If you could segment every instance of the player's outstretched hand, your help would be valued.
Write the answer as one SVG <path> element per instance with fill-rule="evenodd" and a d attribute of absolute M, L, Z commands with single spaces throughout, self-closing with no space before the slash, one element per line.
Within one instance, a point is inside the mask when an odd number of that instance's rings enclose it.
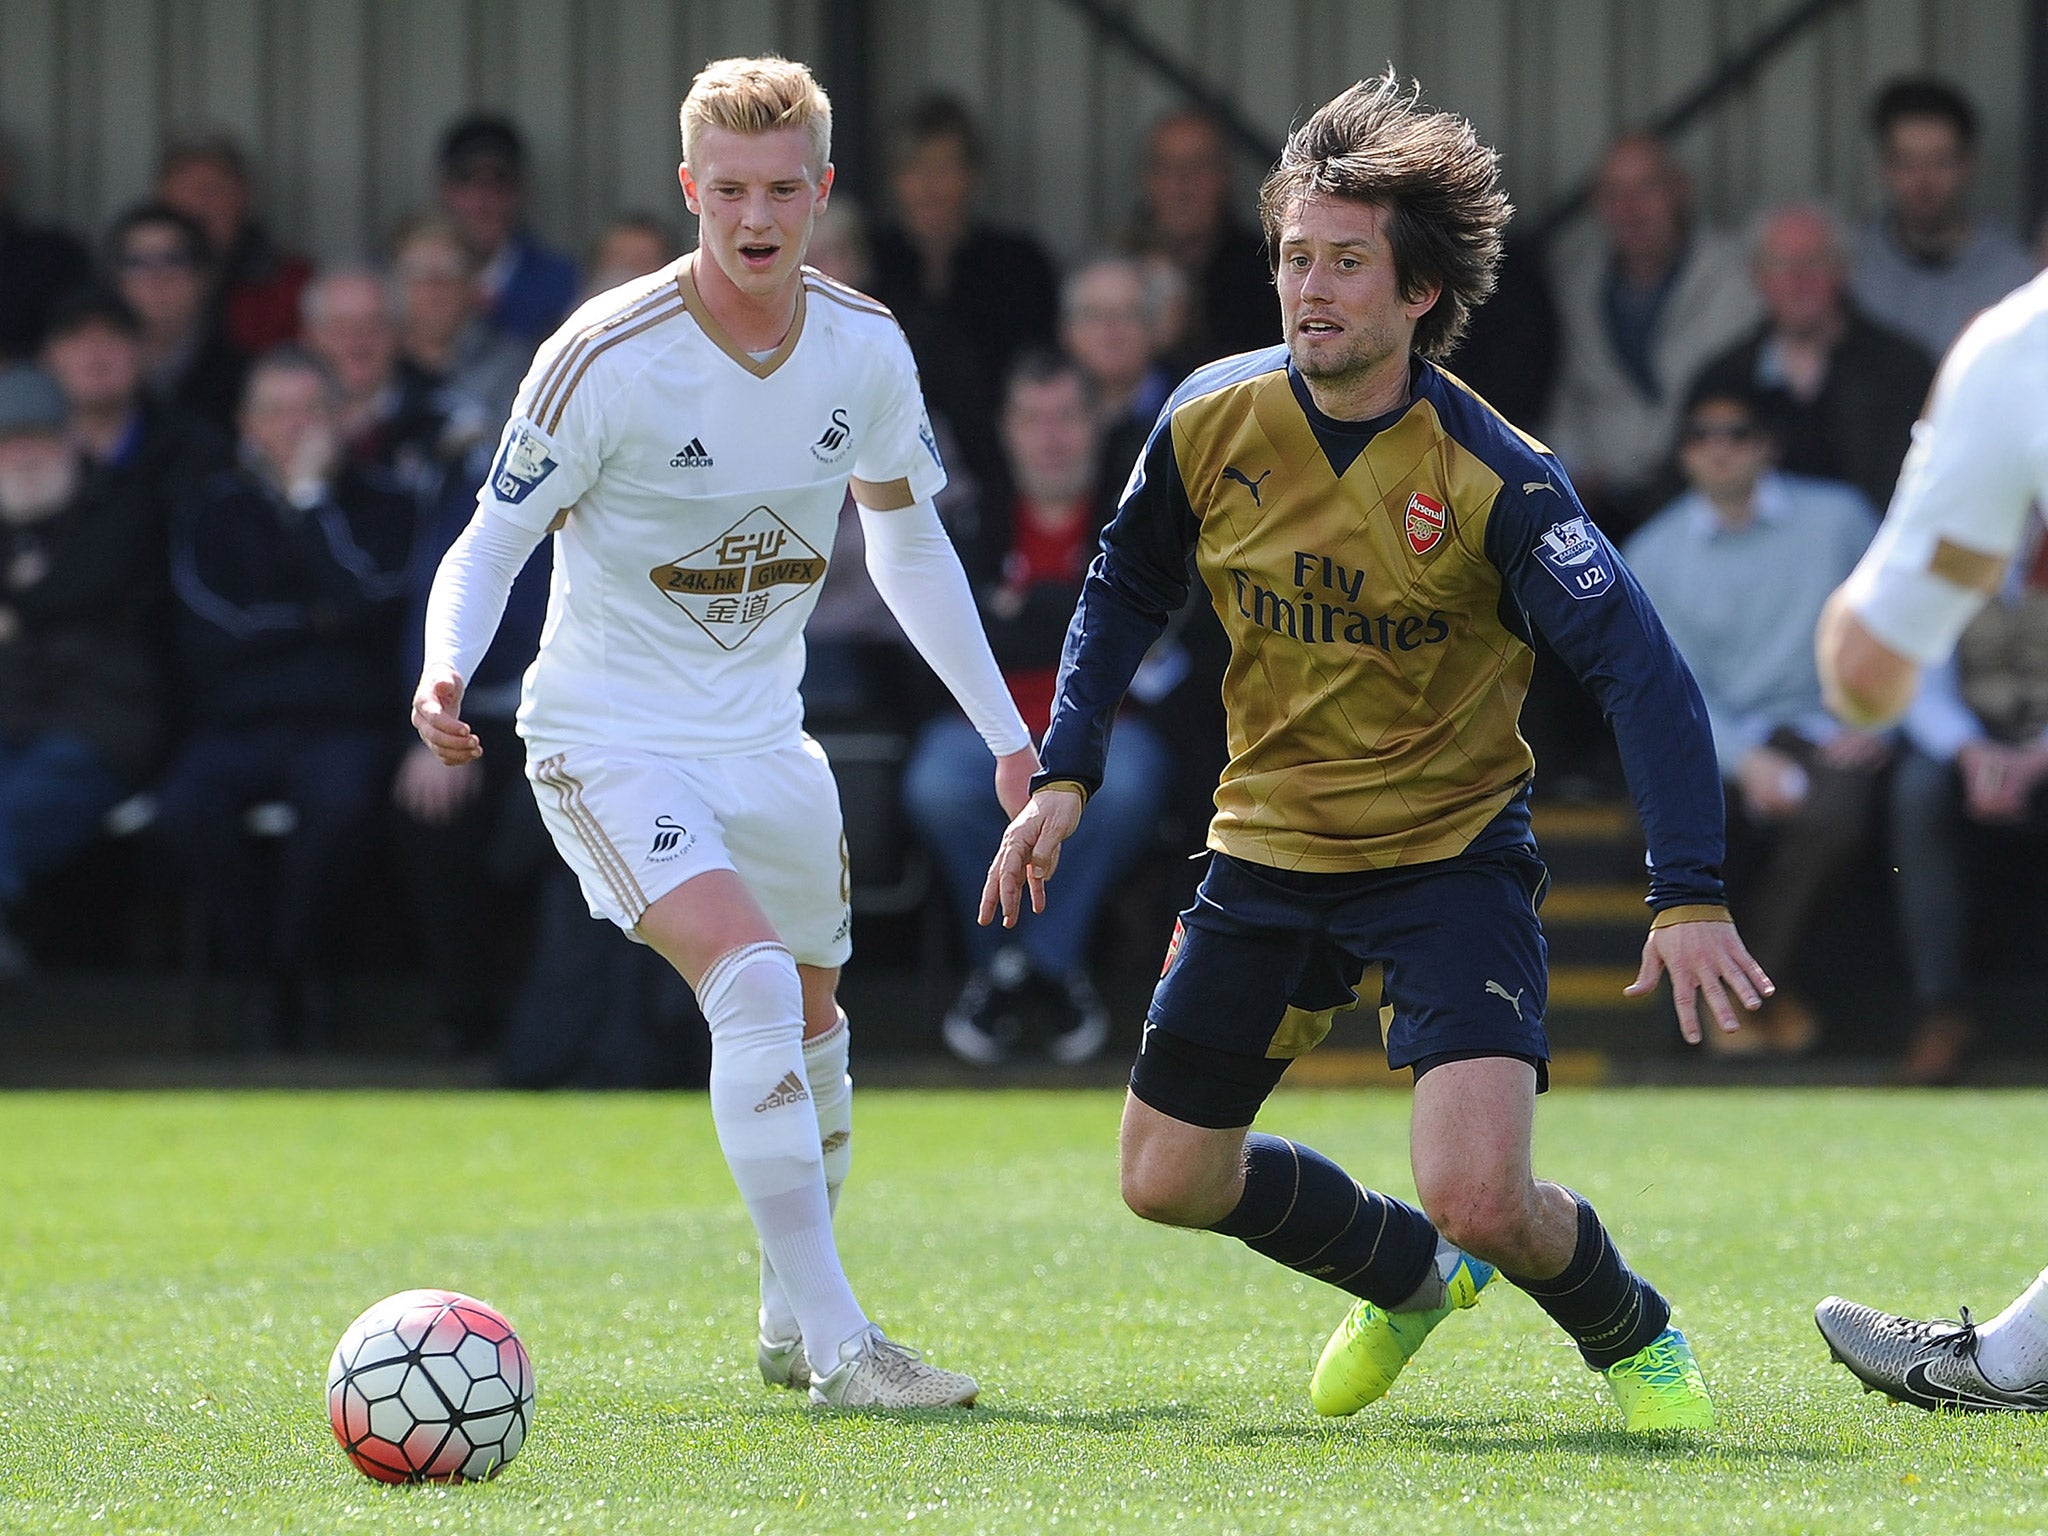
<path fill-rule="evenodd" d="M 431 666 L 423 672 L 414 696 L 411 714 L 412 723 L 422 742 L 446 765 L 454 766 L 475 760 L 482 755 L 482 744 L 459 715 L 464 683 L 453 670 L 444 666 Z"/>
<path fill-rule="evenodd" d="M 1680 922 L 1649 932 L 1637 978 L 1623 990 L 1628 997 L 1643 997 L 1654 991 L 1662 974 L 1671 976 L 1674 1004 L 1684 1040 L 1697 1046 L 1703 1038 L 1694 994 L 1703 992 L 1721 1030 L 1733 1032 L 1739 1021 L 1729 995 L 1731 990 L 1747 1010 L 1756 1011 L 1775 990 L 1775 984 L 1747 951 L 1732 921 Z"/>
<path fill-rule="evenodd" d="M 1083 797 L 1074 790 L 1048 787 L 1034 794 L 1005 830 L 987 876 L 977 920 L 986 927 L 1000 914 L 1004 927 L 1014 927 L 1021 914 L 1026 887 L 1033 912 L 1044 911 L 1045 885 L 1057 867 L 1061 845 L 1077 826 L 1083 809 Z"/>
<path fill-rule="evenodd" d="M 996 758 L 995 785 L 997 797 L 1005 815 L 1014 819 L 1030 800 L 1030 781 L 1040 770 L 1040 763 L 1034 748 L 1028 747 Z"/>

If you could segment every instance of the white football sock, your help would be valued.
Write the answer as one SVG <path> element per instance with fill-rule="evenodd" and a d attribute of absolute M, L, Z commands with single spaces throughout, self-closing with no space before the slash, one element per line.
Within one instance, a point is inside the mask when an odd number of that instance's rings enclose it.
<path fill-rule="evenodd" d="M 2044 1270 L 2000 1315 L 1978 1329 L 1976 1362 L 1992 1384 L 2014 1390 L 2048 1380 L 2048 1270 Z"/>
<path fill-rule="evenodd" d="M 843 1010 L 832 1028 L 802 1043 L 806 1074 L 819 1124 L 825 1181 L 830 1209 L 835 1215 L 840 1193 L 851 1165 L 852 1085 L 848 1070 L 849 1029 Z M 759 1328 L 762 1337 L 784 1341 L 799 1334 L 796 1318 L 765 1250 L 761 1256 Z"/>
<path fill-rule="evenodd" d="M 836 1361 L 840 1346 L 869 1326 L 844 1274 L 834 1246 L 819 1129 L 802 1046 L 802 993 L 793 958 L 782 944 L 762 942 L 729 952 L 710 967 L 697 988 L 698 1003 L 711 1029 L 712 1055 L 709 1097 L 720 1145 L 811 1357 Z"/>

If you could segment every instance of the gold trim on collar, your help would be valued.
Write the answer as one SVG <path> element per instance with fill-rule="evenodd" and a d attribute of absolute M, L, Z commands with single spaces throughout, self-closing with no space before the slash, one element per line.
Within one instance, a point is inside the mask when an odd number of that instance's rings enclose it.
<path fill-rule="evenodd" d="M 765 379 L 774 373 L 794 351 L 804 328 L 807 304 L 807 286 L 799 281 L 795 311 L 790 328 L 781 343 L 768 358 L 756 361 L 745 348 L 740 347 L 712 315 L 700 294 L 694 278 L 696 251 L 683 257 L 677 276 L 677 284 L 687 308 L 706 336 L 736 364 L 756 377 Z"/>

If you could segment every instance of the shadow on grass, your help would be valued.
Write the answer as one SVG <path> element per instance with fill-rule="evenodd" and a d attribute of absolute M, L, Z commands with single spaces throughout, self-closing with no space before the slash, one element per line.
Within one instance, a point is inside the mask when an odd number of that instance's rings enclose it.
<path fill-rule="evenodd" d="M 1684 1433 L 1633 1435 L 1617 1430 L 1532 1430 L 1509 1416 L 1465 1418 L 1417 1417 L 1350 1426 L 1338 1421 L 1292 1421 L 1242 1425 L 1222 1432 L 1217 1438 L 1232 1444 L 1259 1445 L 1283 1442 L 1353 1448 L 1361 1451 L 1396 1453 L 1421 1446 L 1440 1453 L 1480 1456 L 1507 1454 L 1563 1453 L 1659 1464 L 1700 1461 L 1832 1463 L 1859 1459 L 1859 1453 L 1806 1441 L 1760 1444 L 1699 1437 Z"/>
<path fill-rule="evenodd" d="M 817 1412 L 813 1421 L 825 1424 L 841 1419 L 901 1424 L 948 1432 L 973 1432 L 995 1426 L 1022 1426 L 1108 1435 L 1140 1433 L 1162 1427 L 1193 1427 L 1208 1420 L 1207 1410 L 1183 1404 L 1169 1403 L 1102 1410 L 1048 1410 L 981 1405 L 966 1411 L 902 1409 L 857 1409 L 844 1414 Z M 675 1426 L 708 1427 L 730 1423 L 736 1411 L 727 1404 L 712 1409 L 671 1411 L 663 1417 Z M 787 1405 L 770 1398 L 757 1408 L 745 1407 L 738 1410 L 741 1417 L 762 1421 L 813 1416 L 812 1411 L 797 1402 Z"/>
<path fill-rule="evenodd" d="M 1855 1453 L 1814 1443 L 1811 1439 L 1758 1443 L 1748 1439 L 1734 1444 L 1717 1434 L 1703 1438 L 1686 1432 L 1631 1434 L 1618 1430 L 1516 1430 L 1512 1420 L 1419 1418 L 1405 1421 L 1399 1428 L 1438 1451 L 1481 1455 L 1564 1452 L 1652 1463 L 1687 1461 L 1780 1461 L 1828 1463 L 1859 1459 Z"/>

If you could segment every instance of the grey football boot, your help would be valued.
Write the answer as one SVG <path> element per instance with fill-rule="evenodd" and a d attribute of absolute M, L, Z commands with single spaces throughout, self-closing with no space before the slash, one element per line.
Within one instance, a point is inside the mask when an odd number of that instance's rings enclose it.
<path fill-rule="evenodd" d="M 1946 1408 L 1970 1411 L 2048 1411 L 2048 1380 L 2008 1389 L 1989 1380 L 1976 1362 L 1977 1333 L 1967 1308 L 1961 1309 L 1961 1322 L 1912 1320 L 1830 1296 L 1815 1308 L 1815 1321 L 1834 1358 L 1871 1390 L 1928 1410 Z"/>

